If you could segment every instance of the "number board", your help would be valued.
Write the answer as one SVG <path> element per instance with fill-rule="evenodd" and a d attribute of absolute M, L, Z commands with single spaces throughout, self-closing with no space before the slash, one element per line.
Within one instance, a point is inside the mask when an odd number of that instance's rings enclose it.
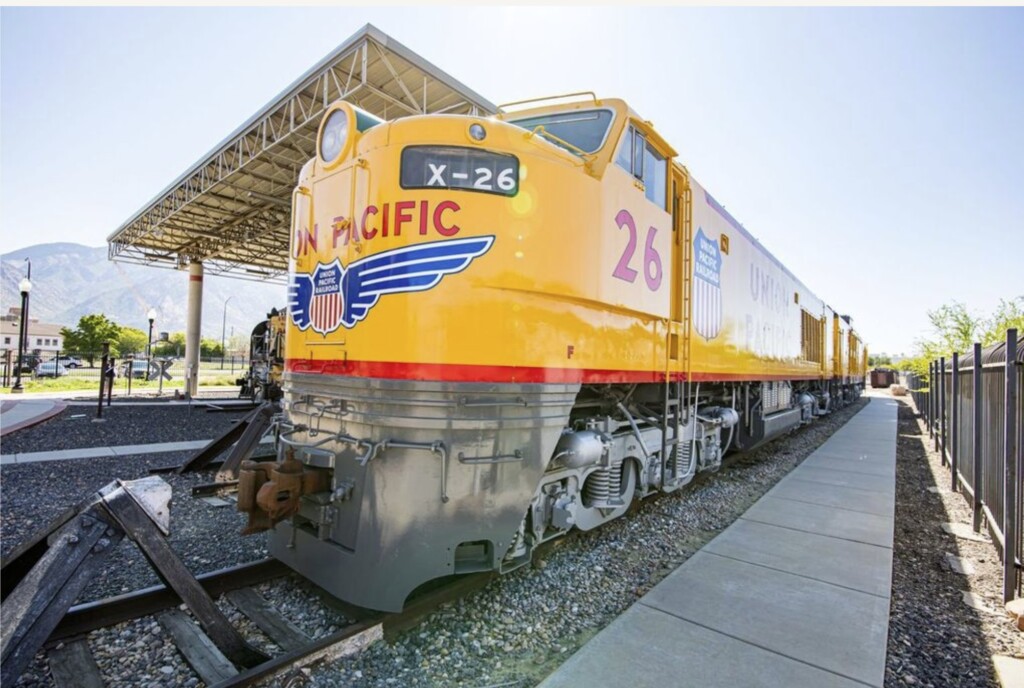
<path fill-rule="evenodd" d="M 513 196 L 518 192 L 519 162 L 515 156 L 465 147 L 411 146 L 402 150 L 401 173 L 401 186 L 406 189 L 417 188 L 460 189 Z"/>

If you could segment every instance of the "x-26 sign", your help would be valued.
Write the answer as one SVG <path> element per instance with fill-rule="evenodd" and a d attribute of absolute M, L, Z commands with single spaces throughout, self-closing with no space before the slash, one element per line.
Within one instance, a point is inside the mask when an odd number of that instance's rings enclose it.
<path fill-rule="evenodd" d="M 404 148 L 402 155 L 401 184 L 403 188 L 456 188 L 512 196 L 518 192 L 519 163 L 515 156 L 468 148 L 427 146 Z"/>

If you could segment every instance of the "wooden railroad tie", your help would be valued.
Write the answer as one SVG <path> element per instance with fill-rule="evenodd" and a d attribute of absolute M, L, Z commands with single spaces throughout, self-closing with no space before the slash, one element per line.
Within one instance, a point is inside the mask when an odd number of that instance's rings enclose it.
<path fill-rule="evenodd" d="M 58 519 L 13 561 L 4 561 L 4 575 L 15 578 L 16 585 L 4 599 L 3 638 L 0 647 L 0 684 L 13 685 L 45 642 L 111 551 L 126 535 L 136 543 L 165 585 L 179 596 L 199 623 L 211 643 L 233 667 L 249 668 L 265 661 L 268 657 L 249 645 L 218 608 L 209 595 L 167 543 L 171 489 L 160 477 L 152 476 L 134 481 L 115 481 L 100 489 L 74 517 Z M 95 675 L 84 656 L 88 649 L 85 645 L 70 642 L 56 654 L 56 673 L 74 672 L 82 682 Z M 166 615 L 161 621 L 167 628 Z"/>

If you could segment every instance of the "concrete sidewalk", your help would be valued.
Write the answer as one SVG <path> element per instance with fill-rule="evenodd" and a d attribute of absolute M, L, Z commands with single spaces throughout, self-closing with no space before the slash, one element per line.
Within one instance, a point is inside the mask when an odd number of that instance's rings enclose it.
<path fill-rule="evenodd" d="M 188 441 L 127 445 L 95 447 L 37 452 L 27 452 L 6 454 L 0 455 L 0 465 L 22 464 L 49 461 L 85 459 L 173 452 L 180 451 L 193 451 L 203 448 L 213 440 L 194 440 Z M 264 437 L 259 444 L 269 444 L 273 442 L 273 437 Z"/>
<path fill-rule="evenodd" d="M 78 400 L 66 393 L 29 393 L 0 395 L 0 437 L 51 418 L 70 406 L 74 407 L 95 408 L 98 402 L 94 399 Z M 111 407 L 161 406 L 170 407 L 185 406 L 247 409 L 253 405 L 249 399 L 206 397 L 199 396 L 190 400 L 174 400 L 165 398 L 161 401 L 151 400 L 142 397 L 135 401 L 123 401 L 119 399 Z M 237 392 L 237 388 L 224 388 L 224 391 L 232 390 Z"/>
<path fill-rule="evenodd" d="M 58 414 L 65 409 L 68 403 L 57 399 L 19 399 L 0 400 L 0 436 L 22 429 L 43 421 Z"/>
<path fill-rule="evenodd" d="M 893 544 L 897 402 L 876 398 L 735 522 L 592 639 L 541 684 L 544 688 L 625 685 L 635 688 L 672 685 L 731 688 L 735 686 L 840 687 L 883 686 L 887 645 Z"/>
<path fill-rule="evenodd" d="M 43 392 L 26 392 L 15 394 L 8 392 L 0 392 L 0 400 L 16 401 L 21 400 L 58 399 L 64 400 L 79 399 L 97 400 L 98 394 L 98 389 L 89 390 L 74 390 Z M 238 394 L 239 387 L 235 385 L 207 386 L 200 385 L 195 399 L 200 400 L 207 395 Z M 157 398 L 155 390 L 137 389 L 130 396 L 124 387 L 118 382 L 113 391 L 114 400 L 125 397 L 130 398 Z M 161 398 L 166 399 L 173 396 L 174 388 L 166 384 Z M 176 389 L 181 389 L 180 383 Z"/>
<path fill-rule="evenodd" d="M 25 452 L 0 455 L 0 465 L 20 464 L 50 461 L 110 457 L 192 450 L 197 450 L 207 445 L 211 440 L 190 441 L 96 447 L 38 452 Z"/>
<path fill-rule="evenodd" d="M 236 408 L 242 409 L 255 408 L 251 400 L 234 397 L 228 399 L 216 397 L 197 397 L 190 400 L 168 399 L 165 395 L 162 399 L 129 401 L 122 399 L 118 399 L 111 404 L 110 408 L 139 407 L 177 407 L 184 406 L 203 407 Z M 96 400 L 68 400 L 67 405 L 76 407 L 96 409 L 97 404 Z M 104 403 L 104 410 L 109 407 Z"/>

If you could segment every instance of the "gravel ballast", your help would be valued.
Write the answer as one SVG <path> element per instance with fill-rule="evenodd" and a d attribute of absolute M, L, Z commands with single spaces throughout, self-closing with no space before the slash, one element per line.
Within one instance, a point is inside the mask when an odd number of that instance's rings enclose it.
<path fill-rule="evenodd" d="M 171 405 L 122 406 L 114 405 L 103 409 L 103 422 L 92 422 L 96 415 L 95 406 L 70 406 L 49 420 L 5 435 L 0 443 L 0 452 L 6 454 L 63 450 L 84 448 L 212 439 L 220 435 L 246 414 L 246 410 L 226 412 L 207 412 L 204 406 Z"/>
<path fill-rule="evenodd" d="M 533 565 L 497 579 L 475 594 L 448 604 L 393 640 L 378 642 L 360 655 L 303 671 L 307 686 L 528 686 L 537 684 L 580 646 L 731 523 L 863 406 L 865 399 L 794 434 L 734 460 L 729 467 L 676 493 L 640 504 L 634 512 L 593 532 L 578 534 L 547 550 Z M 26 520 L 42 524 L 65 506 L 115 478 L 143 477 L 150 465 L 165 465 L 188 454 L 182 453 L 3 467 L 2 528 L 5 552 L 32 531 Z M 215 509 L 187 496 L 190 485 L 211 480 L 209 474 L 165 477 L 174 489 L 171 544 L 195 573 L 217 569 L 265 556 L 265 537 L 238 537 L 244 518 L 231 507 Z M 112 685 L 195 686 L 166 633 L 149 617 L 89 634 L 90 647 L 101 656 L 101 670 Z M 291 578 L 261 585 L 256 588 L 306 634 L 318 638 L 335 631 L 346 622 L 343 616 L 322 604 L 307 583 Z M 133 545 L 121 544 L 82 598 L 92 599 L 154 584 L 157 578 Z M 40 656 L 18 685 L 51 686 L 45 659 Z M 274 650 L 271 642 L 247 623 L 237 624 L 256 646 Z M 52 495 L 53 506 L 42 505 L 39 494 Z M 236 615 L 222 598 L 219 603 L 233 619 Z"/>
<path fill-rule="evenodd" d="M 893 579 L 885 687 L 917 686 L 943 688 L 950 686 L 999 686 L 990 656 L 1000 654 L 1024 658 L 1024 636 L 1002 610 L 1002 567 L 996 547 L 982 527 L 983 543 L 957 538 L 941 530 L 941 523 L 971 524 L 972 514 L 966 495 L 952 492 L 950 470 L 943 465 L 924 424 L 915 417 L 913 406 L 901 399 L 899 413 Z M 969 561 L 975 572 L 968 576 L 953 572 L 946 562 L 947 553 Z M 977 594 L 990 612 L 974 610 L 963 603 L 963 592 Z"/>
<path fill-rule="evenodd" d="M 4 466 L 0 474 L 0 537 L 4 556 L 70 506 L 79 503 L 116 478 L 126 480 L 146 477 L 150 468 L 181 462 L 189 456 L 190 451 L 109 458 L 43 462 Z M 212 481 L 212 475 L 207 472 L 179 475 L 166 473 L 161 476 L 172 488 L 170 544 L 195 574 L 211 571 L 266 557 L 266 535 L 242 536 L 238 535 L 247 520 L 231 506 L 216 508 L 191 497 L 191 486 Z M 135 545 L 126 539 L 110 555 L 85 591 L 80 601 L 93 600 L 158 584 L 159 580 Z"/>
<path fill-rule="evenodd" d="M 182 463 L 194 452 L 186 451 L 125 456 L 11 464 L 0 467 L 0 552 L 5 556 L 71 506 L 79 504 L 114 479 L 131 480 L 146 477 L 150 469 Z M 94 410 L 73 406 L 47 422 L 15 432 L 3 439 L 3 452 L 30 452 L 123 444 L 210 439 L 232 426 L 246 412 L 208 413 L 201 407 L 173 406 L 114 406 L 104 409 L 105 423 L 93 423 Z M 180 475 L 164 473 L 162 477 L 172 488 L 170 544 L 196 574 L 266 557 L 265 536 L 239 537 L 246 518 L 230 506 L 216 509 L 190 497 L 191 486 L 212 481 L 211 472 Z M 127 540 L 114 550 L 83 594 L 82 601 L 119 594 L 160 582 L 137 548 Z"/>

